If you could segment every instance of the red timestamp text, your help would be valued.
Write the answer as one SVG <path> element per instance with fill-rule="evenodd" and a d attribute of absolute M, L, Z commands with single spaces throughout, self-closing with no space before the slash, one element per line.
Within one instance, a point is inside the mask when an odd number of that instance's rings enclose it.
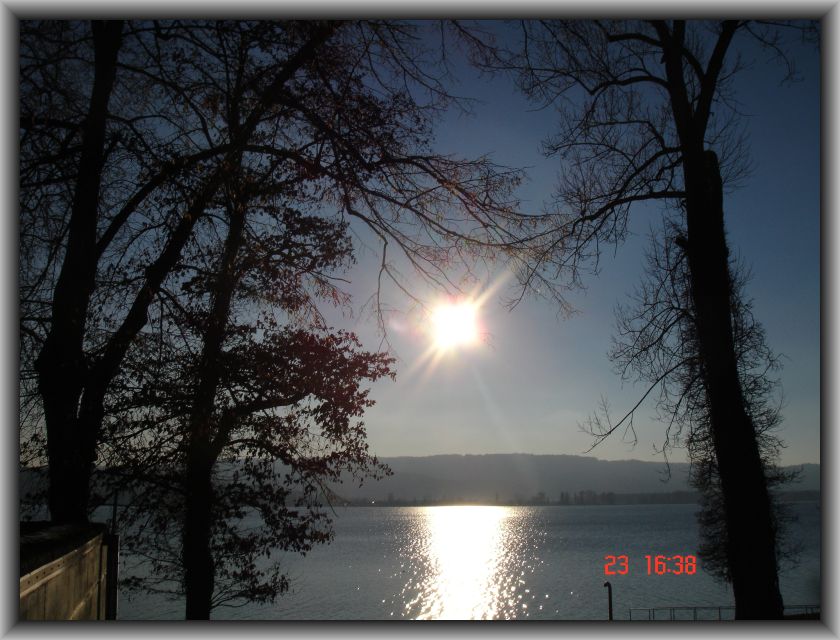
<path fill-rule="evenodd" d="M 644 555 L 647 575 L 663 575 L 667 574 L 678 575 L 694 575 L 697 570 L 697 560 L 695 555 L 675 555 L 671 556 L 661 555 Z M 604 575 L 610 576 L 615 575 L 627 575 L 630 571 L 630 558 L 626 555 L 605 555 Z"/>

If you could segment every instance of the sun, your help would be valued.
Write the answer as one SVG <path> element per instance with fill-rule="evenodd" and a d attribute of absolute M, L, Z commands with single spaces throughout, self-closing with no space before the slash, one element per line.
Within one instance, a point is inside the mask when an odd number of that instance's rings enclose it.
<path fill-rule="evenodd" d="M 412 375 L 416 372 L 421 372 L 421 378 L 425 379 L 440 365 L 445 362 L 450 364 L 466 353 L 467 348 L 478 348 L 481 343 L 487 342 L 489 337 L 483 311 L 488 300 L 507 278 L 507 272 L 504 273 L 486 286 L 477 288 L 471 292 L 438 299 L 435 304 L 423 308 L 423 313 L 416 314 L 415 335 L 428 341 L 426 348 L 421 351 L 404 375 Z"/>
<path fill-rule="evenodd" d="M 468 346 L 477 342 L 479 337 L 477 322 L 477 304 L 467 301 L 462 301 L 455 303 L 444 303 L 435 308 L 432 314 L 432 328 L 435 344 L 439 351 L 448 351 L 459 346 Z"/>

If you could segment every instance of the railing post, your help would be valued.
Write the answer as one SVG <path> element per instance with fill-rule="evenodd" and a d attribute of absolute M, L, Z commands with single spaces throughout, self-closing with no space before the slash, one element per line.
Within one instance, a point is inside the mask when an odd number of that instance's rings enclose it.
<path fill-rule="evenodd" d="M 610 582 L 606 581 L 603 586 L 607 588 L 608 592 L 608 620 L 611 621 L 613 620 L 613 614 L 612 591 L 612 587 Z"/>

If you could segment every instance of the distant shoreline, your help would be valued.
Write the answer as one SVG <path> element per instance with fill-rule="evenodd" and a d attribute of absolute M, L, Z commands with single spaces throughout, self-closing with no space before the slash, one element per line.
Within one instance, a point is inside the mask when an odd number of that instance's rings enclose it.
<path fill-rule="evenodd" d="M 334 501 L 331 506 L 352 507 L 420 507 L 443 506 L 499 506 L 503 507 L 518 506 L 563 507 L 607 506 L 682 504 L 698 504 L 700 496 L 698 492 L 677 491 L 668 493 L 605 494 L 606 501 L 598 501 L 600 494 L 595 494 L 595 501 L 583 501 L 573 502 L 526 500 L 485 501 L 461 499 L 449 499 L 431 500 L 394 498 L 390 500 L 366 500 Z M 784 503 L 820 501 L 821 495 L 820 491 L 806 490 L 802 491 L 784 491 L 777 494 L 780 502 Z"/>

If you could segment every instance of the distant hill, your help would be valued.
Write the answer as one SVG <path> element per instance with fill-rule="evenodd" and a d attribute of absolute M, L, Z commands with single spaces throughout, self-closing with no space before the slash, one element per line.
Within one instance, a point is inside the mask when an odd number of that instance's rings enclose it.
<path fill-rule="evenodd" d="M 442 455 L 419 457 L 394 457 L 381 459 L 393 469 L 394 475 L 376 482 L 367 481 L 360 487 L 350 480 L 330 486 L 335 495 L 350 502 L 442 502 L 519 503 L 528 502 L 541 495 L 539 502 L 559 502 L 562 493 L 571 496 L 580 493 L 613 493 L 618 495 L 682 493 L 679 501 L 686 501 L 686 494 L 693 492 L 687 481 L 688 463 L 674 463 L 670 465 L 671 476 L 668 480 L 664 463 L 634 460 L 606 461 L 592 457 L 568 455 L 488 454 L 484 455 Z M 816 464 L 807 464 L 800 467 L 788 467 L 802 470 L 801 481 L 781 488 L 786 492 L 797 492 L 802 496 L 820 489 L 820 467 Z M 46 488 L 45 469 L 21 470 L 19 485 L 21 496 Z M 646 500 L 636 497 L 633 502 Z"/>
<path fill-rule="evenodd" d="M 687 481 L 689 464 L 685 463 L 671 463 L 669 480 L 664 463 L 634 460 L 606 461 L 592 457 L 568 455 L 488 454 L 484 455 L 443 455 L 420 457 L 394 457 L 381 459 L 393 469 L 394 475 L 377 482 L 368 482 L 359 487 L 349 482 L 333 486 L 335 493 L 350 501 L 369 500 L 383 501 L 390 500 L 503 502 L 523 502 L 541 493 L 550 501 L 558 501 L 562 493 L 585 492 L 627 494 L 684 492 L 692 490 Z M 793 491 L 818 491 L 820 487 L 819 464 L 802 465 L 801 481 L 782 488 Z"/>

